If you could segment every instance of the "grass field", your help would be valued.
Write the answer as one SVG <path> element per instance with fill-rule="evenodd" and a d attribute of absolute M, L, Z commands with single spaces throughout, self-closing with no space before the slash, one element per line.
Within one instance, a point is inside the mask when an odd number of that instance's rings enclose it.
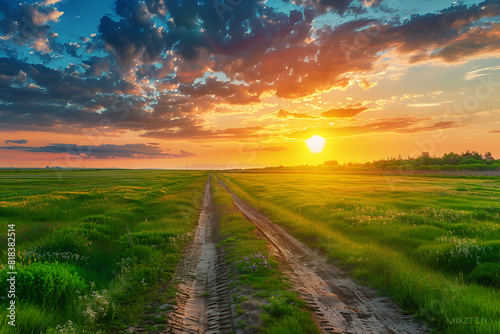
<path fill-rule="evenodd" d="M 492 177 L 411 176 L 341 173 L 336 174 L 225 172 L 212 176 L 212 189 L 219 219 L 220 246 L 226 251 L 233 287 L 247 293 L 232 297 L 236 307 L 251 297 L 261 302 L 261 333 L 316 332 L 303 301 L 290 288 L 273 257 L 269 255 L 265 240 L 255 235 L 255 226 L 244 218 L 231 203 L 231 197 L 216 183 L 217 179 L 224 181 L 239 197 L 258 209 L 299 239 L 323 253 L 337 265 L 343 266 L 358 280 L 379 289 L 381 294 L 390 295 L 408 312 L 412 313 L 440 333 L 500 333 L 500 179 Z M 171 303 L 175 298 L 174 282 L 170 280 L 197 223 L 202 195 L 209 172 L 186 171 L 118 170 L 5 170 L 0 172 L 0 237 L 2 248 L 0 254 L 0 290 L 9 290 L 8 272 L 7 235 L 9 225 L 16 224 L 16 328 L 12 328 L 6 315 L 9 300 L 3 293 L 0 300 L 0 333 L 116 333 L 143 323 L 146 308 L 157 303 Z M 159 318 L 156 325 L 145 330 L 154 333 L 161 332 L 166 319 Z M 237 326 L 246 326 L 241 319 Z"/>
<path fill-rule="evenodd" d="M 348 268 L 357 279 L 379 289 L 381 293 L 393 296 L 402 307 L 433 326 L 438 332 L 455 333 L 500 333 L 500 178 L 482 178 L 348 174 L 262 173 L 242 172 L 238 173 L 222 173 L 222 177 L 238 196 L 260 210 L 295 236 L 325 252 L 329 258 Z"/>
<path fill-rule="evenodd" d="M 16 171 L 0 171 L 0 226 L 1 256 L 0 287 L 4 292 L 7 288 L 7 229 L 9 224 L 16 224 L 16 326 L 14 330 L 7 323 L 8 319 L 5 315 L 8 300 L 2 292 L 0 327 L 0 333 L 74 333 L 78 330 L 93 333 L 108 333 L 112 328 L 123 329 L 138 322 L 145 304 L 156 298 L 169 298 L 173 294 L 167 283 L 197 222 L 202 191 L 208 174 L 203 172 L 135 171 L 114 170 L 82 171 Z M 163 296 L 153 292 L 163 282 L 167 285 Z"/>

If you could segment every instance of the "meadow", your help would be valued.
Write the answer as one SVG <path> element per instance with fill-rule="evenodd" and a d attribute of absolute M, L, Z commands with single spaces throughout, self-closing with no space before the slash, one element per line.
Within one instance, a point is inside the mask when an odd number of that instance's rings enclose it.
<path fill-rule="evenodd" d="M 500 181 L 499 177 L 461 177 L 336 173 L 263 173 L 262 172 L 221 172 L 220 177 L 239 197 L 262 212 L 293 235 L 326 255 L 332 262 L 347 269 L 357 280 L 376 288 L 384 295 L 392 296 L 403 309 L 432 326 L 436 333 L 500 333 Z"/>
<path fill-rule="evenodd" d="M 100 170 L 2 170 L 0 174 L 0 237 L 2 248 L 0 252 L 0 288 L 3 292 L 8 288 L 7 275 L 7 225 L 16 224 L 16 328 L 7 325 L 6 308 L 9 299 L 2 293 L 1 306 L 0 333 L 107 333 L 140 323 L 145 305 L 172 299 L 176 294 L 169 281 L 198 220 L 200 200 L 207 177 L 207 172 Z"/>
<path fill-rule="evenodd" d="M 384 295 L 392 296 L 402 308 L 440 333 L 500 333 L 500 179 L 496 177 L 464 177 L 334 173 L 254 172 L 215 172 L 212 178 L 212 192 L 219 218 L 218 231 L 230 270 L 232 301 L 236 307 L 235 321 L 241 328 L 259 323 L 245 323 L 245 304 L 258 303 L 260 321 L 258 332 L 268 333 L 315 332 L 314 325 L 303 300 L 290 290 L 291 286 L 268 249 L 267 243 L 232 204 L 230 197 L 216 181 L 221 180 L 237 195 L 298 238 L 350 272 L 358 281 L 376 288 Z M 16 328 L 7 324 L 6 310 L 9 300 L 3 293 L 0 297 L 0 333 L 112 333 L 122 331 L 132 326 L 142 326 L 149 332 L 160 332 L 165 328 L 166 317 L 155 311 L 158 304 L 175 303 L 176 289 L 172 277 L 185 247 L 192 238 L 199 216 L 201 200 L 208 172 L 198 171 L 108 170 L 1 170 L 0 178 L 0 289 L 5 292 L 9 287 L 8 277 L 7 234 L 9 225 L 16 224 Z M 144 322 L 149 313 L 154 321 Z"/>

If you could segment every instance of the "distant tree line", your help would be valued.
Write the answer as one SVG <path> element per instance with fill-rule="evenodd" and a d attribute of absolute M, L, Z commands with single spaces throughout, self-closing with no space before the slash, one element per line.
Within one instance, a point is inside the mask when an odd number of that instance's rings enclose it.
<path fill-rule="evenodd" d="M 409 157 L 405 159 L 400 156 L 397 159 L 396 157 L 378 160 L 372 162 L 360 163 L 349 163 L 343 165 L 347 167 L 360 167 L 364 169 L 391 170 L 407 171 L 416 170 L 447 171 L 452 171 L 473 170 L 477 171 L 494 170 L 500 170 L 500 159 L 496 159 L 492 156 L 491 152 L 487 152 L 483 155 L 477 152 L 467 150 L 466 152 L 459 154 L 451 152 L 447 153 L 442 156 L 432 156 L 427 152 L 423 152 L 419 157 Z M 325 166 L 340 166 L 336 160 L 324 161 Z"/>

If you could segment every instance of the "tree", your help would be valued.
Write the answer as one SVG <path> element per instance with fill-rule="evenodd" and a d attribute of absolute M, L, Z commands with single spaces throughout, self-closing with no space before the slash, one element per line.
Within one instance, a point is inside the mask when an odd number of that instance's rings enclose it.
<path fill-rule="evenodd" d="M 491 152 L 486 152 L 484 156 L 484 159 L 488 161 L 493 161 L 496 159 L 492 156 Z"/>
<path fill-rule="evenodd" d="M 460 159 L 461 159 L 460 155 L 452 152 L 445 154 L 444 155 L 442 159 L 444 164 L 447 165 L 457 165 L 460 163 Z"/>

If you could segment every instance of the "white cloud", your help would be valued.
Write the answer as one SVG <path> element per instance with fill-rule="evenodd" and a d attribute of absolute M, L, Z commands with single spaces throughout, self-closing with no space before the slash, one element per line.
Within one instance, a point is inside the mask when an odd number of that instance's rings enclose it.
<path fill-rule="evenodd" d="M 492 73 L 493 71 L 500 70 L 500 66 L 497 66 L 493 67 L 488 67 L 475 70 L 467 72 L 465 75 L 464 80 L 467 81 L 473 80 L 479 77 L 488 75 Z"/>
<path fill-rule="evenodd" d="M 62 1 L 63 0 L 45 0 L 42 4 L 45 6 L 47 6 L 55 4 Z"/>

